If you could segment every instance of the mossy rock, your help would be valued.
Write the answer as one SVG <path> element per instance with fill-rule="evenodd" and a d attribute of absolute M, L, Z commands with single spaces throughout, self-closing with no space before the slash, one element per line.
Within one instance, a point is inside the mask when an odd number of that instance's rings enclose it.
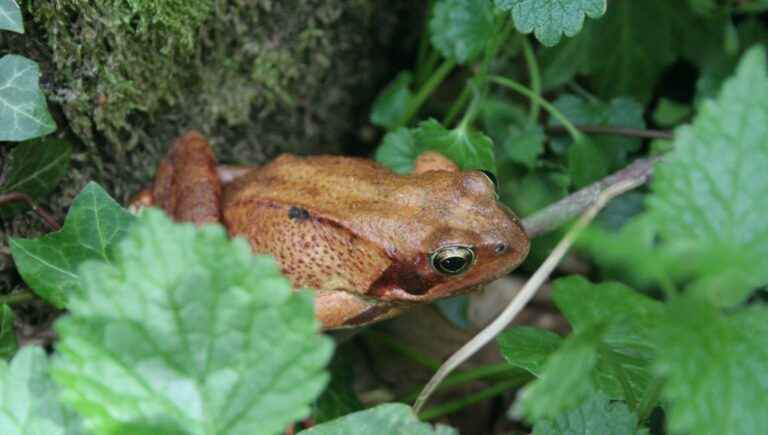
<path fill-rule="evenodd" d="M 56 1 L 30 0 L 21 3 L 27 32 L 23 36 L 0 31 L 0 50 L 22 54 L 40 63 L 43 74 L 42 86 L 58 124 L 59 135 L 71 141 L 75 148 L 71 170 L 53 195 L 41 202 L 61 219 L 72 198 L 90 179 L 99 182 L 119 201 L 124 202 L 152 178 L 156 164 L 174 138 L 190 127 L 201 131 L 212 141 L 221 162 L 259 163 L 281 152 L 311 153 L 348 151 L 358 145 L 358 155 L 369 151 L 373 144 L 362 141 L 360 131 L 366 131 L 368 106 L 378 90 L 402 64 L 421 29 L 423 4 L 404 0 L 381 2 L 374 0 L 130 0 L 62 0 Z M 46 229 L 28 212 L 0 224 L 0 247 L 5 246 L 5 235 L 32 236 Z M 1 162 L 9 147 L 0 146 Z M 392 65 L 392 53 L 398 64 Z"/>

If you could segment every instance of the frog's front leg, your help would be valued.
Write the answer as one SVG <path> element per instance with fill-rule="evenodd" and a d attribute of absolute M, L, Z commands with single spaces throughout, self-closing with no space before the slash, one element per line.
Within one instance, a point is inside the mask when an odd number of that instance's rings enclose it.
<path fill-rule="evenodd" d="M 138 194 L 130 204 L 133 209 L 149 206 L 159 207 L 175 220 L 182 222 L 191 222 L 197 225 L 221 222 L 221 208 L 220 208 L 222 185 L 217 169 L 215 158 L 208 142 L 201 134 L 191 130 L 176 140 L 168 153 L 159 166 L 152 186 Z"/>

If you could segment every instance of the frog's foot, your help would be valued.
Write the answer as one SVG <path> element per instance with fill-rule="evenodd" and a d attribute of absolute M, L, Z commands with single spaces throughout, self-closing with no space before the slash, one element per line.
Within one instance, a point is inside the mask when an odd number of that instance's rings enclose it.
<path fill-rule="evenodd" d="M 152 187 L 139 193 L 131 203 L 131 209 L 136 210 L 146 206 L 153 206 L 161 208 L 176 221 L 193 223 L 197 225 L 220 222 L 221 183 L 217 169 L 215 158 L 208 142 L 201 134 L 195 131 L 189 131 L 175 141 L 170 150 L 159 166 Z"/>

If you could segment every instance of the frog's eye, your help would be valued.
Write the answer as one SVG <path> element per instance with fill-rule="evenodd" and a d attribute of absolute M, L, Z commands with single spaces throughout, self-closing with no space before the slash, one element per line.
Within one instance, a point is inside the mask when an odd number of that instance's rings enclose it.
<path fill-rule="evenodd" d="M 448 275 L 457 275 L 466 271 L 475 261 L 475 254 L 472 248 L 464 246 L 449 246 L 438 249 L 430 257 L 433 268 L 439 272 Z"/>

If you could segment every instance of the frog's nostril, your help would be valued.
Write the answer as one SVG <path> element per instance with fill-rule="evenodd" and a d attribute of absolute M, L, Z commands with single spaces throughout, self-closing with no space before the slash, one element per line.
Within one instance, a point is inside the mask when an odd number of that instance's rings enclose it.
<path fill-rule="evenodd" d="M 500 254 L 504 253 L 507 249 L 508 248 L 506 244 L 502 243 L 497 243 L 499 244 L 496 244 L 494 249 L 496 254 Z"/>

